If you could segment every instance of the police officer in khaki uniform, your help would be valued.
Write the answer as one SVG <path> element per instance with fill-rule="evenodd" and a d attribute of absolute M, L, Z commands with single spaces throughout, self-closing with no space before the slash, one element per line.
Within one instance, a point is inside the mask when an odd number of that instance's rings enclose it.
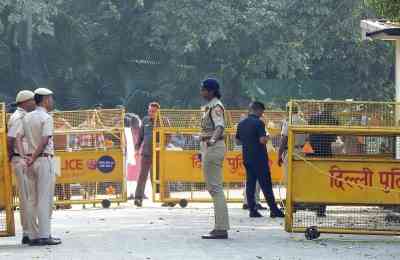
<path fill-rule="evenodd" d="M 219 84 L 217 80 L 213 79 L 208 79 L 202 82 L 201 95 L 208 103 L 205 107 L 201 124 L 201 142 L 200 144 L 202 160 L 202 167 L 207 189 L 212 197 L 214 205 L 215 227 L 209 234 L 202 236 L 203 239 L 228 239 L 229 219 L 227 206 L 223 188 L 223 181 L 222 170 L 225 152 L 225 146 L 223 134 L 225 126 L 224 117 L 224 106 L 220 100 L 221 96 L 219 89 Z"/>
<path fill-rule="evenodd" d="M 17 94 L 16 98 L 17 110 L 12 115 L 8 123 L 8 147 L 9 159 L 11 160 L 11 164 L 16 177 L 18 192 L 21 224 L 23 232 L 22 244 L 29 244 L 30 241 L 29 236 L 31 236 L 33 231 L 37 232 L 37 225 L 31 226 L 28 225 L 27 221 L 32 213 L 28 210 L 26 205 L 30 196 L 28 185 L 29 185 L 26 159 L 25 155 L 27 150 L 27 144 L 26 139 L 23 139 L 21 134 L 23 130 L 23 119 L 25 115 L 35 109 L 34 94 L 32 91 L 26 90 L 22 90 Z"/>
<path fill-rule="evenodd" d="M 53 157 L 54 155 L 53 132 L 53 117 L 49 114 L 53 109 L 53 92 L 44 88 L 35 89 L 35 95 L 34 97 L 37 107 L 33 112 L 27 114 L 24 118 L 24 134 L 28 141 L 28 150 L 31 157 L 27 164 L 31 167 L 33 187 L 31 191 L 33 199 L 29 203 L 35 212 L 34 217 L 29 221 L 37 221 L 39 226 L 38 233 L 32 235 L 30 245 L 34 246 L 55 245 L 60 244 L 61 240 L 51 237 L 51 220 L 53 205 L 55 182 L 55 169 Z"/>

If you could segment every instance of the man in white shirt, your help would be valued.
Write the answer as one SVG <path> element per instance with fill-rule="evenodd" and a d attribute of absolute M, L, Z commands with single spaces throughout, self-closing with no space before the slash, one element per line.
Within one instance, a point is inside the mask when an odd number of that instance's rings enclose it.
<path fill-rule="evenodd" d="M 53 206 L 55 182 L 56 175 L 54 162 L 53 125 L 53 117 L 49 114 L 53 109 L 53 92 L 44 88 L 35 89 L 35 101 L 38 107 L 34 111 L 26 115 L 24 119 L 24 134 L 28 141 L 28 149 L 30 157 L 28 164 L 32 170 L 32 180 L 34 184 L 31 192 L 33 199 L 30 204 L 36 213 L 31 221 L 37 221 L 39 226 L 38 233 L 32 235 L 30 245 L 34 246 L 57 245 L 61 243 L 61 240 L 51 237 L 51 219 Z"/>
<path fill-rule="evenodd" d="M 12 115 L 8 123 L 8 152 L 12 167 L 16 178 L 18 193 L 20 216 L 23 234 L 22 244 L 29 244 L 30 240 L 29 238 L 33 232 L 37 231 L 37 227 L 36 223 L 31 223 L 34 225 L 29 226 L 28 220 L 32 214 L 31 210 L 28 210 L 27 204 L 30 197 L 29 188 L 28 189 L 29 182 L 28 169 L 26 161 L 27 143 L 26 139 L 22 137 L 21 133 L 23 129 L 23 119 L 27 113 L 32 111 L 35 109 L 34 94 L 32 91 L 26 90 L 21 90 L 16 97 L 17 110 Z"/>

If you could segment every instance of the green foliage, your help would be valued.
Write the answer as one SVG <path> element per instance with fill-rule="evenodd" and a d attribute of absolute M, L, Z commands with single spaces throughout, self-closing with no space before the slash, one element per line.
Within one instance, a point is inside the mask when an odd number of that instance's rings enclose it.
<path fill-rule="evenodd" d="M 163 107 L 198 107 L 201 101 L 198 94 L 199 84 L 207 75 L 216 77 L 222 82 L 224 103 L 232 107 L 245 106 L 251 98 L 259 98 L 277 107 L 291 98 L 326 98 L 389 99 L 393 97 L 391 47 L 383 43 L 361 43 L 359 37 L 359 21 L 366 11 L 363 0 L 253 0 L 241 1 L 219 0 L 86 0 L 78 1 L 16 0 L 0 0 L 0 83 L 0 91 L 8 102 L 19 88 L 48 86 L 57 92 L 57 103 L 60 109 L 69 109 L 91 107 L 98 102 L 110 106 L 124 104 L 132 111 L 142 113 L 148 101 L 158 100 Z M 27 49 L 25 26 L 32 12 L 32 26 L 33 50 Z"/>
<path fill-rule="evenodd" d="M 400 22 L 400 1 L 396 0 L 367 0 L 367 2 L 370 6 L 376 10 L 377 15 L 383 18 L 385 18 L 395 22 Z"/>

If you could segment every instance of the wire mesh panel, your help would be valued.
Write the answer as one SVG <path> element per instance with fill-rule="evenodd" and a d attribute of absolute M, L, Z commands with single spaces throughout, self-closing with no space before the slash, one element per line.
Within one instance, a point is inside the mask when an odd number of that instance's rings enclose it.
<path fill-rule="evenodd" d="M 286 219 L 286 231 L 306 231 L 307 238 L 316 238 L 315 232 L 348 233 L 379 234 L 400 234 L 400 215 L 399 211 L 400 199 L 400 171 L 399 162 L 396 158 L 396 140 L 400 132 L 394 120 L 396 105 L 391 103 L 353 102 L 302 102 L 293 101 L 291 117 L 297 116 L 304 117 L 303 124 L 292 123 L 289 128 L 289 150 L 288 161 L 285 167 L 289 167 L 288 213 Z M 363 124 L 356 120 L 356 116 L 361 116 L 365 111 L 365 119 Z M 314 110 L 329 108 L 329 115 L 321 116 L 324 112 Z M 371 125 L 371 115 L 380 119 Z M 303 112 L 313 110 L 313 115 Z"/>
<path fill-rule="evenodd" d="M 203 182 L 192 182 L 170 181 L 165 182 L 161 182 L 161 190 L 164 194 L 156 193 L 155 201 L 168 201 L 178 202 L 183 200 L 195 202 L 211 202 L 210 196 L 207 190 L 206 184 Z M 225 182 L 223 186 L 224 186 L 225 197 L 228 202 L 244 202 L 245 178 L 241 182 Z M 280 202 L 284 201 L 286 198 L 286 189 L 282 184 L 274 183 L 273 188 L 276 200 Z M 260 192 L 260 200 L 265 201 L 264 196 Z"/>
<path fill-rule="evenodd" d="M 294 144 L 296 153 L 292 154 L 295 160 L 298 156 L 305 156 L 308 158 L 338 158 L 336 157 L 345 158 L 354 158 L 358 157 L 363 158 L 367 157 L 395 159 L 396 151 L 396 136 L 391 134 L 383 135 L 375 135 L 359 134 L 359 135 L 344 133 L 340 134 L 336 134 L 320 132 L 318 133 L 297 132 L 294 135 Z"/>
<path fill-rule="evenodd" d="M 99 110 L 87 110 L 55 112 L 53 113 L 55 128 L 56 129 L 64 132 L 81 130 L 82 131 L 86 131 L 95 130 L 97 131 L 123 128 L 124 124 L 124 112 L 120 109 L 103 109 Z"/>
<path fill-rule="evenodd" d="M 400 107 L 400 103 L 388 102 L 356 102 L 334 101 L 317 101 L 295 100 L 291 102 L 291 108 L 292 116 L 299 115 L 304 118 L 303 124 L 309 127 L 335 126 L 348 127 L 377 128 L 377 127 L 390 128 L 396 128 L 399 124 L 399 119 L 396 120 L 396 111 L 399 111 Z M 292 125 L 300 125 L 296 121 L 292 120 Z"/>
<path fill-rule="evenodd" d="M 56 151 L 62 151 L 75 152 L 85 150 L 92 150 L 105 151 L 109 149 L 120 149 L 121 145 L 123 145 L 121 142 L 123 137 L 121 130 L 98 131 L 94 130 L 85 132 L 84 131 L 68 132 L 62 132 L 58 127 L 54 136 L 54 143 Z"/>
<path fill-rule="evenodd" d="M 58 175 L 55 190 L 55 202 L 58 208 L 70 208 L 72 204 L 90 204 L 99 203 L 105 200 L 112 202 L 123 202 L 127 200 L 125 176 L 125 159 L 124 155 L 125 151 L 124 130 L 124 111 L 121 109 L 103 109 L 101 110 L 86 110 L 59 112 L 53 112 L 54 124 L 54 144 L 56 152 L 55 160 Z M 14 191 L 14 205 L 18 205 L 18 199 Z"/>
<path fill-rule="evenodd" d="M 313 226 L 325 229 L 331 229 L 342 230 L 365 231 L 372 230 L 377 231 L 400 232 L 400 206 L 330 206 L 326 207 L 318 205 L 308 204 L 299 204 L 294 206 L 293 227 L 296 228 L 307 228 Z"/>
<path fill-rule="evenodd" d="M 156 127 L 171 128 L 188 129 L 196 129 L 200 128 L 200 125 L 202 113 L 200 110 L 188 110 L 184 111 L 178 110 L 161 110 L 159 113 L 156 125 Z"/>
<path fill-rule="evenodd" d="M 66 209 L 71 208 L 71 204 L 76 204 L 97 203 L 105 199 L 110 201 L 121 202 L 125 200 L 124 195 L 124 185 L 125 185 L 122 181 L 118 182 L 105 182 L 86 182 L 70 183 L 56 184 L 55 194 L 57 201 L 57 207 L 62 209 Z"/>
<path fill-rule="evenodd" d="M 120 109 L 105 109 L 103 110 L 93 110 L 58 112 L 54 113 L 55 134 L 54 141 L 60 174 L 57 179 L 55 195 L 58 207 L 65 208 L 69 208 L 71 204 L 82 203 L 96 203 L 106 199 L 111 201 L 120 202 L 127 200 L 125 179 L 124 136 L 124 111 Z"/>
<path fill-rule="evenodd" d="M 7 215 L 8 214 L 7 209 L 8 205 L 7 204 L 7 193 L 6 195 L 7 190 L 5 186 L 7 185 L 4 178 L 5 170 L 4 172 L 5 163 L 4 165 L 4 161 L 3 157 L 4 155 L 1 151 L 0 167 L 1 171 L 0 172 L 0 236 L 5 235 L 6 235 L 8 230 Z M 1 148 L 4 144 L 1 140 L 0 143 Z M 5 133 L 1 133 L 0 135 L 2 135 Z"/>
<path fill-rule="evenodd" d="M 183 199 L 190 201 L 210 201 L 210 197 L 206 189 L 201 168 L 200 147 L 200 124 L 202 112 L 190 110 L 160 110 L 158 117 L 155 132 L 154 144 L 155 156 L 155 160 L 153 164 L 155 183 L 155 192 L 154 196 L 156 201 L 179 201 Z M 241 119 L 247 117 L 247 111 L 233 110 L 226 110 L 225 114 L 226 126 L 224 135 L 225 137 L 226 151 L 223 170 L 225 190 L 228 201 L 234 202 L 243 201 L 243 188 L 245 180 L 245 171 L 241 151 L 241 146 L 237 144 L 235 138 L 236 128 Z M 273 126 L 271 135 L 271 139 L 267 146 L 268 150 L 273 182 L 277 185 L 281 183 L 282 179 L 282 173 L 281 169 L 277 164 L 277 152 L 280 142 L 280 129 L 275 129 L 280 126 L 285 116 L 285 112 L 265 112 L 266 125 Z M 279 188 L 277 198 L 284 198 L 283 188 Z"/>

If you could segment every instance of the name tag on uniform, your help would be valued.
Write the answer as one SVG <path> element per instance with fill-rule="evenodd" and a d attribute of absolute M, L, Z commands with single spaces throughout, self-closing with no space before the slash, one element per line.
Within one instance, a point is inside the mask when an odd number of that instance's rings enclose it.
<path fill-rule="evenodd" d="M 56 176 L 59 176 L 57 177 L 61 176 L 61 158 L 58 156 L 54 156 L 56 157 L 53 157 L 54 168 Z"/>

